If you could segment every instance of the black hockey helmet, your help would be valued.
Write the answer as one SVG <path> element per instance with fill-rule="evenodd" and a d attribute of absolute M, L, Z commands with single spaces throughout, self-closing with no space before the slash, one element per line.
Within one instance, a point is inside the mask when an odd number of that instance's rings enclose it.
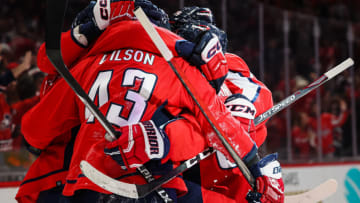
<path fill-rule="evenodd" d="M 193 6 L 191 7 L 185 7 L 182 9 L 174 13 L 172 17 L 170 19 L 170 23 L 172 27 L 172 29 L 176 29 L 179 26 L 189 23 L 189 22 L 194 20 L 198 20 L 206 22 L 210 24 L 215 24 L 213 15 L 210 9 L 208 8 Z"/>
<path fill-rule="evenodd" d="M 209 31 L 214 34 L 218 37 L 222 46 L 223 53 L 225 52 L 227 47 L 228 42 L 226 33 L 222 30 L 215 26 L 214 18 L 212 12 L 209 8 L 205 8 L 194 6 L 190 7 L 186 7 L 176 12 L 171 16 L 170 20 L 171 30 L 179 35 L 185 39 L 195 43 L 201 37 L 204 32 Z"/>
<path fill-rule="evenodd" d="M 184 24 L 178 26 L 176 30 L 171 30 L 174 32 L 185 39 L 196 43 L 206 31 L 209 31 L 214 34 L 218 37 L 222 47 L 223 52 L 225 52 L 227 47 L 228 40 L 227 39 L 227 34 L 222 30 L 215 26 L 215 25 L 207 23 L 206 21 L 198 20 L 191 20 Z"/>

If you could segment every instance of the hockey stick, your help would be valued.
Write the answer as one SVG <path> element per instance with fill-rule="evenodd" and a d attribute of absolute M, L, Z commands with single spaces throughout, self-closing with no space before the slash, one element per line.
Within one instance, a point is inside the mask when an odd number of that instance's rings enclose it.
<path fill-rule="evenodd" d="M 88 178 L 105 189 L 105 188 L 114 193 L 125 196 L 137 198 L 143 197 L 145 196 L 158 187 L 174 178 L 181 173 L 190 168 L 191 167 L 186 167 L 186 162 L 166 175 L 156 180 L 150 184 L 140 185 L 123 183 L 116 180 L 110 178 L 106 178 L 107 176 L 99 172 L 99 174 L 96 169 L 90 167 L 84 160 L 81 165 L 83 172 Z M 329 80 L 352 65 L 353 65 L 353 61 L 350 58 L 345 61 L 324 74 L 323 76 L 308 86 L 304 90 L 300 90 L 288 97 L 292 101 L 288 102 L 289 99 L 286 99 L 275 106 L 281 106 L 275 110 L 271 111 L 271 109 L 266 112 L 273 112 L 271 113 L 265 113 L 254 119 L 258 120 L 257 124 L 262 123 L 265 119 L 274 115 L 278 112 L 294 102 L 314 89 L 318 87 L 325 82 Z M 169 50 L 162 53 L 169 63 L 169 65 L 173 67 L 170 61 L 173 56 Z M 164 42 L 163 44 L 159 45 L 161 47 L 160 50 L 167 49 L 167 48 Z M 152 25 L 150 23 L 150 32 L 155 32 L 157 35 L 156 30 L 151 30 Z M 198 162 L 203 159 L 198 159 L 197 164 Z M 266 114 L 266 118 L 264 118 L 264 114 Z M 296 97 L 295 100 L 291 98 Z M 201 157 L 202 153 L 199 154 Z M 160 35 L 159 37 L 161 42 Z M 108 186 L 110 185 L 115 187 Z"/>
<path fill-rule="evenodd" d="M 336 192 L 337 188 L 337 181 L 333 179 L 330 179 L 310 190 L 306 192 L 294 195 L 286 195 L 285 198 L 285 203 L 315 203 L 324 200 L 332 195 Z"/>
<path fill-rule="evenodd" d="M 162 185 L 168 182 L 177 176 L 211 155 L 216 151 L 211 148 L 209 148 L 194 157 L 186 161 L 165 175 L 149 183 L 142 185 L 127 183 L 119 181 L 108 176 L 99 171 L 95 168 L 85 161 L 81 161 L 80 166 L 82 171 L 85 175 L 88 178 L 97 185 L 108 191 L 121 196 L 138 199 L 138 198 L 142 198 L 146 196 Z"/>
<path fill-rule="evenodd" d="M 98 171 L 87 163 L 86 161 L 82 161 L 80 165 L 83 172 L 86 176 L 96 184 L 105 189 L 116 194 L 133 198 L 140 198 L 145 196 L 153 191 L 159 187 L 163 184 L 171 180 L 180 174 L 187 170 L 207 157 L 206 154 L 210 155 L 214 150 L 208 149 L 203 152 L 199 153 L 197 156 L 185 162 L 170 172 L 166 175 L 159 178 L 155 180 L 150 184 L 140 185 L 134 184 L 130 184 L 118 181 L 107 176 Z M 349 67 L 353 65 L 353 60 L 350 58 L 340 64 L 330 70 L 317 80 L 309 85 L 306 89 L 300 90 L 289 96 L 288 99 L 295 97 L 297 98 L 287 102 L 287 98 L 274 106 L 279 106 L 280 111 L 286 107 L 293 103 L 301 97 L 297 97 L 298 92 L 304 96 L 312 90 L 318 87 L 325 82 L 345 70 Z M 263 114 L 262 114 L 255 118 L 255 120 L 259 120 L 257 124 L 259 124 L 267 119 L 260 119 Z M 269 118 L 275 115 L 278 111 L 271 111 L 271 109 L 265 112 L 275 112 L 275 113 L 270 113 L 266 116 Z M 325 81 L 324 81 L 323 77 L 326 77 Z M 207 153 L 212 152 L 209 154 Z"/>
<path fill-rule="evenodd" d="M 186 90 L 198 107 L 224 146 L 229 153 L 244 176 L 253 189 L 255 185 L 255 180 L 252 176 L 249 170 L 236 152 L 223 132 L 221 127 L 217 123 L 213 115 L 199 96 L 195 94 L 197 92 L 185 75 L 182 70 L 176 67 L 174 61 L 172 61 L 173 55 L 148 18 L 140 6 L 133 12 L 151 39 L 160 52 L 163 57 L 176 75 Z"/>
<path fill-rule="evenodd" d="M 295 92 L 295 93 L 289 96 L 281 101 L 270 109 L 260 115 L 256 118 L 255 117 L 254 122 L 255 126 L 259 124 L 265 120 L 271 117 L 277 113 L 290 105 L 310 92 L 323 84 L 334 77 L 348 68 L 354 64 L 354 61 L 350 58 L 348 58 L 340 64 L 336 66 L 330 70 L 325 73 L 320 77 L 316 80 L 304 88 Z"/>
<path fill-rule="evenodd" d="M 63 61 L 61 51 L 60 43 L 62 27 L 63 27 L 63 20 L 68 2 L 68 0 L 63 1 L 47 0 L 46 19 L 46 37 L 45 41 L 46 51 L 47 56 L 58 72 L 70 86 L 79 98 L 96 118 L 110 135 L 113 140 L 117 139 L 116 138 L 116 132 L 111 125 L 106 119 L 79 84 L 71 74 L 66 66 Z"/>
<path fill-rule="evenodd" d="M 150 183 L 143 185 L 132 184 L 123 182 L 113 179 L 99 171 L 95 168 L 85 161 L 82 161 L 81 168 L 86 176 L 98 185 L 104 189 L 116 194 L 127 197 L 136 199 L 144 197 L 154 191 L 154 189 L 167 182 L 188 169 L 197 164 L 202 160 L 210 156 L 210 155 L 216 151 L 209 148 L 208 149 L 194 157 L 188 160 L 172 171 L 166 175 L 161 177 Z M 330 179 L 308 191 L 303 193 L 292 195 L 285 195 L 285 203 L 315 203 L 319 201 L 323 200 L 335 193 L 337 189 L 337 183 L 335 179 Z"/>
<path fill-rule="evenodd" d="M 63 61 L 61 51 L 61 33 L 63 25 L 63 20 L 67 6 L 68 0 L 63 1 L 51 0 L 47 0 L 46 19 L 46 39 L 45 37 L 46 45 L 46 53 L 49 59 L 59 73 L 73 90 L 78 97 L 96 118 L 104 128 L 110 136 L 104 136 L 111 141 L 117 139 L 119 133 L 114 129 L 97 107 L 92 101 L 87 94 L 76 80 L 71 74 L 66 66 Z M 142 166 L 137 169 L 148 182 L 154 181 L 154 178 L 149 170 Z M 164 189 L 158 187 L 157 192 L 162 199 L 166 202 L 173 202 Z"/>

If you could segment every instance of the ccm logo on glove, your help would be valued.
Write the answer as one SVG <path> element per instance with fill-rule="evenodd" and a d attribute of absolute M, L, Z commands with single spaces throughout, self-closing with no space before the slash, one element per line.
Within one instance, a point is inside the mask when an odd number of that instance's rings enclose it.
<path fill-rule="evenodd" d="M 102 19 L 107 20 L 108 20 L 109 16 L 108 10 L 107 7 L 107 0 L 101 0 L 99 1 L 100 9 L 100 15 Z"/>
<path fill-rule="evenodd" d="M 250 119 L 254 119 L 254 118 L 256 114 L 256 109 L 254 105 L 246 98 L 243 96 L 239 94 L 235 94 L 226 99 L 225 104 L 226 108 L 231 112 L 232 116 L 240 117 Z"/>
<path fill-rule="evenodd" d="M 111 12 L 110 5 L 110 0 L 101 0 L 97 1 L 94 7 L 93 11 L 96 24 L 96 25 L 99 29 L 103 31 L 109 24 L 110 18 L 110 10 Z"/>
<path fill-rule="evenodd" d="M 213 34 L 212 37 L 212 38 L 208 43 L 205 48 L 203 52 L 202 50 L 201 56 L 202 54 L 202 58 L 206 63 L 208 62 L 218 53 L 222 52 L 222 48 L 219 40 L 217 36 Z"/>

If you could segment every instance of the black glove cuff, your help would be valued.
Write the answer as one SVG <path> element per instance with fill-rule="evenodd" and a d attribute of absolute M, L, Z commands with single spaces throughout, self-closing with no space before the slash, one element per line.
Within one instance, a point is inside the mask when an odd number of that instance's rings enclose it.
<path fill-rule="evenodd" d="M 85 24 L 80 25 L 79 29 L 79 33 L 85 35 L 89 45 L 90 44 L 97 38 L 97 37 L 101 35 L 102 31 L 100 31 L 98 27 L 94 24 L 95 23 L 91 21 Z"/>
<path fill-rule="evenodd" d="M 189 58 L 192 54 L 195 46 L 195 44 L 189 41 L 185 40 L 178 40 L 177 42 L 176 40 L 175 49 L 176 51 L 179 56 L 185 58 L 185 59 Z"/>
<path fill-rule="evenodd" d="M 31 153 L 37 156 L 41 156 L 40 155 L 42 151 L 41 149 L 36 148 L 32 146 L 25 140 L 25 145 L 27 150 Z"/>

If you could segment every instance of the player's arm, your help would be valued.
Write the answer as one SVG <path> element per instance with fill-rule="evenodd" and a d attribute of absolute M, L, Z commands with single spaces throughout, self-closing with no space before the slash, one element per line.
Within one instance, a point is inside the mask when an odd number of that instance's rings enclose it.
<path fill-rule="evenodd" d="M 71 88 L 66 83 L 64 80 L 59 80 L 41 99 L 39 103 L 26 112 L 22 118 L 21 125 L 21 131 L 29 145 L 42 150 L 46 148 L 56 137 L 68 131 L 75 126 L 79 125 L 80 121 L 76 113 L 78 112 L 76 102 L 76 97 Z"/>
<path fill-rule="evenodd" d="M 162 163 L 164 163 L 168 160 L 168 156 L 170 146 L 170 142 L 166 133 L 156 125 L 152 120 L 148 120 L 131 125 L 120 127 L 117 131 L 119 134 L 119 138 L 114 141 L 110 142 L 104 141 L 107 143 L 104 150 L 105 154 L 109 156 L 119 164 L 124 170 L 133 169 L 138 167 L 146 163 L 151 160 L 161 160 Z"/>
<path fill-rule="evenodd" d="M 219 95 L 228 96 L 232 94 L 240 94 L 244 96 L 253 104 L 256 109 L 255 117 L 263 113 L 269 109 L 273 106 L 272 94 L 270 90 L 260 81 L 256 77 L 252 75 L 247 65 L 244 60 L 234 54 L 226 53 L 225 56 L 228 62 L 229 72 L 226 80 Z M 267 134 L 267 130 L 265 125 L 266 121 L 265 121 L 255 127 L 256 134 L 251 134 L 252 138 L 256 142 L 257 146 L 261 146 L 266 138 Z"/>
<path fill-rule="evenodd" d="M 175 32 L 187 40 L 180 40 L 176 42 L 175 49 L 178 55 L 182 57 L 192 65 L 197 67 L 201 71 L 205 77 L 216 91 L 218 93 L 226 77 L 228 70 L 228 65 L 225 57 L 223 53 L 225 50 L 221 47 L 226 46 L 227 40 L 226 33 L 216 27 L 209 24 L 205 22 L 199 21 L 191 21 L 176 29 Z"/>
<path fill-rule="evenodd" d="M 174 63 L 181 67 L 186 76 L 189 81 L 195 81 L 197 82 L 192 84 L 197 86 L 192 94 L 197 95 L 198 99 L 204 102 L 204 106 L 207 106 L 208 110 L 213 113 L 214 119 L 222 128 L 226 136 L 231 140 L 242 140 L 234 142 L 236 145 L 237 152 L 242 159 L 256 154 L 257 149 L 256 146 L 246 131 L 242 127 L 239 121 L 232 117 L 229 111 L 228 111 L 223 103 L 217 96 L 214 89 L 209 85 L 206 79 L 202 76 L 200 72 L 182 60 L 174 59 Z M 180 97 L 175 100 L 169 100 L 169 105 L 174 106 L 179 105 L 177 100 L 181 100 L 180 104 L 189 110 L 198 120 L 204 135 L 207 137 L 210 146 L 216 145 L 219 150 L 225 153 L 227 153 L 213 131 L 207 120 L 191 97 L 184 88 L 178 90 Z"/>
<path fill-rule="evenodd" d="M 187 113 L 183 113 L 180 117 L 177 117 L 166 123 L 163 127 L 166 134 L 168 135 L 171 145 L 169 154 L 171 161 L 178 162 L 190 159 L 206 149 L 208 147 L 207 142 L 205 138 L 202 134 L 201 128 L 197 122 L 195 117 L 192 115 Z"/>
<path fill-rule="evenodd" d="M 279 200 L 280 203 L 283 198 L 283 185 L 281 175 L 281 167 L 277 160 L 277 156 L 272 155 L 261 160 L 257 153 L 257 149 L 256 145 L 239 121 L 234 118 L 226 108 L 222 101 L 217 97 L 214 90 L 204 81 L 206 79 L 189 70 L 185 70 L 187 76 L 192 80 L 196 80 L 197 90 L 194 94 L 198 95 L 201 100 L 205 102 L 208 107 L 210 112 L 214 112 L 214 116 L 215 120 L 222 129 L 225 135 L 236 152 L 250 170 L 252 174 L 256 179 L 258 187 L 255 190 L 254 194 L 260 194 L 262 200 L 272 199 Z M 202 130 L 202 132 L 206 137 L 208 144 L 222 153 L 231 161 L 233 160 L 215 134 L 207 121 L 198 108 L 193 102 L 191 98 L 184 96 L 184 99 L 194 108 L 190 108 L 198 120 Z M 273 170 L 278 170 L 276 174 L 272 175 Z"/>
<path fill-rule="evenodd" d="M 106 28 L 109 24 L 110 19 L 108 15 L 106 18 L 101 14 L 105 12 L 109 13 L 110 16 L 110 11 L 105 10 L 110 8 L 100 6 L 100 1 L 91 1 L 89 5 L 84 9 L 78 13 L 72 24 L 71 29 L 61 35 L 61 50 L 63 59 L 66 66 L 69 67 L 80 57 L 87 52 L 88 48 L 101 34 Z M 55 68 L 47 57 L 46 52 L 45 43 L 43 43 L 40 48 L 37 55 L 38 67 L 44 72 L 51 74 L 58 74 Z M 102 12 L 100 11 L 102 8 Z"/>
<path fill-rule="evenodd" d="M 72 64 L 86 49 L 80 46 L 72 40 L 71 34 L 70 30 L 62 34 L 61 39 L 61 50 L 64 62 L 67 67 L 71 67 Z M 45 43 L 43 43 L 40 47 L 37 56 L 37 64 L 40 70 L 43 72 L 50 74 L 57 74 L 57 71 L 48 58 L 46 54 Z"/>

